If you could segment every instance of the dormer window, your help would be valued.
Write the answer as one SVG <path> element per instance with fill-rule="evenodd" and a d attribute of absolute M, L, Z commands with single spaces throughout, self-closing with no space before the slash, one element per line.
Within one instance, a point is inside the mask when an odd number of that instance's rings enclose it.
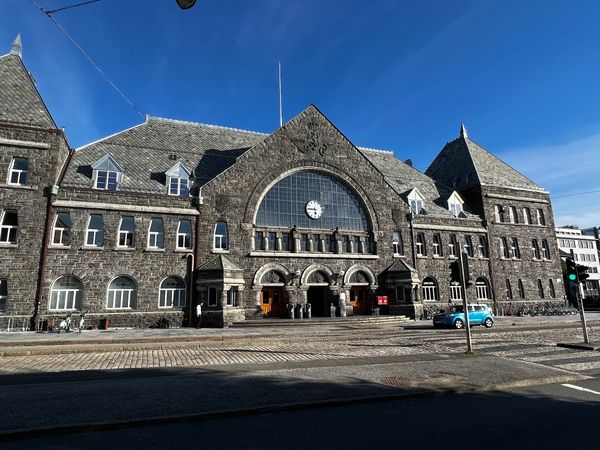
<path fill-rule="evenodd" d="M 464 202 L 460 196 L 457 192 L 453 192 L 449 198 L 448 201 L 448 207 L 450 211 L 454 216 L 455 217 L 459 217 L 460 215 L 463 211 L 463 206 Z"/>
<path fill-rule="evenodd" d="M 408 195 L 408 201 L 410 208 L 414 214 L 420 214 L 423 209 L 423 198 L 415 187 Z"/>
<path fill-rule="evenodd" d="M 123 170 L 121 167 L 110 154 L 108 154 L 94 164 L 92 165 L 93 173 L 94 187 L 95 189 L 115 191 L 123 178 Z"/>
<path fill-rule="evenodd" d="M 168 194 L 174 196 L 189 196 L 189 177 L 191 172 L 185 167 L 182 163 L 178 162 L 166 172 L 168 190 Z"/>
<path fill-rule="evenodd" d="M 9 171 L 8 183 L 14 185 L 27 185 L 28 176 L 29 168 L 29 164 L 28 159 L 24 158 L 14 158 L 11 163 Z"/>

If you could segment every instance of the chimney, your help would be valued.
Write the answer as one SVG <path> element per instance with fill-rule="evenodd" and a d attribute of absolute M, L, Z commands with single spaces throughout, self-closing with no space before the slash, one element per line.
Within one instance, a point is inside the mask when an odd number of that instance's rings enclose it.
<path fill-rule="evenodd" d="M 405 164 L 409 165 L 407 166 L 413 167 L 413 163 L 411 159 L 407 159 L 405 162 Z"/>

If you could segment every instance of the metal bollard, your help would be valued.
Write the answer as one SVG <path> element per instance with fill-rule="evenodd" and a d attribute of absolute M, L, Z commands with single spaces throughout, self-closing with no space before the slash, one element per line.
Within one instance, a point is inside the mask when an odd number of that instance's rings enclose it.
<path fill-rule="evenodd" d="M 306 303 L 305 306 L 305 317 L 307 318 L 311 318 L 311 311 L 312 307 L 310 303 Z"/>
<path fill-rule="evenodd" d="M 331 303 L 330 310 L 330 317 L 335 317 L 336 315 L 336 308 L 333 303 Z"/>
<path fill-rule="evenodd" d="M 288 304 L 287 307 L 287 315 L 289 319 L 294 319 L 294 305 L 292 304 Z"/>
<path fill-rule="evenodd" d="M 296 304 L 296 315 L 298 319 L 302 319 L 303 317 L 303 310 L 302 305 L 298 304 L 297 306 Z"/>

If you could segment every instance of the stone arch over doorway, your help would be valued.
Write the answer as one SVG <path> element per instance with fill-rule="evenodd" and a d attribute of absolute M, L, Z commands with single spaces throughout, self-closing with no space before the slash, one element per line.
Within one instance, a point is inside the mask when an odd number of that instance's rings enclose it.
<path fill-rule="evenodd" d="M 300 283 L 301 286 L 308 286 L 312 284 L 317 284 L 326 283 L 330 285 L 333 283 L 333 279 L 334 273 L 329 267 L 321 264 L 312 264 L 306 268 L 303 272 L 301 276 Z M 317 276 L 323 277 L 323 281 L 316 281 Z"/>
<path fill-rule="evenodd" d="M 259 311 L 263 317 L 282 317 L 285 312 L 286 305 L 290 302 L 288 286 L 293 278 L 286 267 L 277 263 L 267 263 L 256 271 L 253 281 L 252 290 L 255 295 L 255 300 Z"/>
<path fill-rule="evenodd" d="M 356 315 L 369 314 L 372 303 L 372 298 L 373 294 L 378 287 L 377 280 L 372 270 L 363 264 L 355 264 L 345 271 L 342 287 L 345 299 L 344 305 L 347 315 Z"/>
<path fill-rule="evenodd" d="M 350 286 L 353 282 L 357 283 L 359 279 L 364 283 L 365 282 L 377 289 L 377 280 L 372 270 L 368 267 L 362 264 L 356 264 L 347 269 L 344 275 L 344 286 Z"/>
<path fill-rule="evenodd" d="M 252 287 L 255 288 L 260 288 L 262 285 L 267 284 L 282 283 L 283 285 L 288 284 L 290 279 L 291 279 L 290 272 L 285 266 L 277 263 L 267 263 L 258 269 L 255 274 Z M 279 275 L 279 278 L 276 280 L 274 275 Z"/>

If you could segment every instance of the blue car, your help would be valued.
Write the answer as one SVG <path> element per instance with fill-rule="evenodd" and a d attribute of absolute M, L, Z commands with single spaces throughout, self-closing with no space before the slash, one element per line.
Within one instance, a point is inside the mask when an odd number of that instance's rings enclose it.
<path fill-rule="evenodd" d="M 433 320 L 433 324 L 436 328 L 444 326 L 449 326 L 458 329 L 464 328 L 465 324 L 465 319 L 463 307 L 462 305 L 453 305 L 449 309 L 442 313 L 435 314 Z M 487 328 L 492 328 L 494 321 L 491 309 L 486 305 L 479 304 L 481 305 L 469 305 L 469 319 L 470 325 L 482 325 Z"/>

